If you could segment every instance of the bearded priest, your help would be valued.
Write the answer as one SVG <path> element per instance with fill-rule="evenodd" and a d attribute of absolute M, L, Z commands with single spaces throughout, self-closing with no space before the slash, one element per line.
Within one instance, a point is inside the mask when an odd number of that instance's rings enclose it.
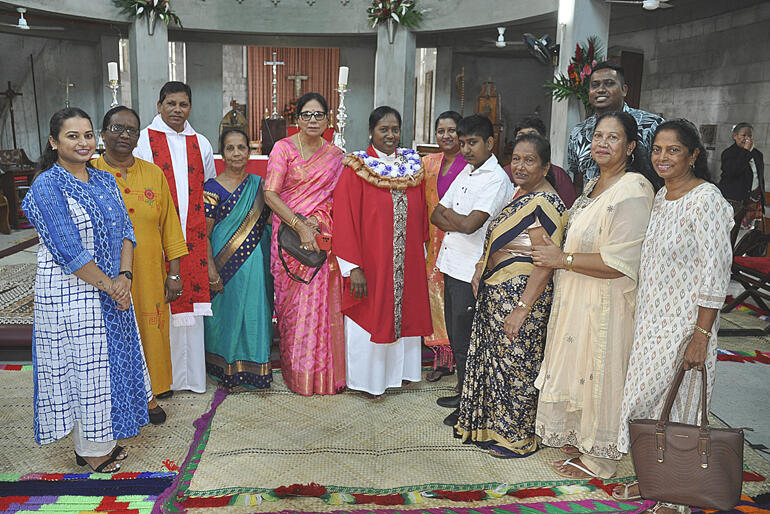
<path fill-rule="evenodd" d="M 368 150 L 350 153 L 343 162 L 345 166 L 334 193 L 334 231 L 331 248 L 338 259 L 344 283 L 342 310 L 344 315 L 346 347 L 346 383 L 348 388 L 364 392 L 370 399 L 378 400 L 387 388 L 421 380 L 421 337 L 432 334 L 432 328 L 425 265 L 425 243 L 430 239 L 421 160 L 415 150 L 396 148 L 400 138 L 401 118 L 400 113 L 391 107 L 380 106 L 369 115 L 370 144 Z"/>

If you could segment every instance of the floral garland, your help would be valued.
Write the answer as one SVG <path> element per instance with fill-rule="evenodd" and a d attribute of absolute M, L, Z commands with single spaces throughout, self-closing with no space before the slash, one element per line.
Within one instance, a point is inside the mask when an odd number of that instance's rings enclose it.
<path fill-rule="evenodd" d="M 397 148 L 396 157 L 394 164 L 386 164 L 379 159 L 371 156 L 365 151 L 359 151 L 349 154 L 342 163 L 354 170 L 358 176 L 379 188 L 402 190 L 419 185 L 424 177 L 424 172 L 421 160 L 417 151 L 411 149 Z"/>

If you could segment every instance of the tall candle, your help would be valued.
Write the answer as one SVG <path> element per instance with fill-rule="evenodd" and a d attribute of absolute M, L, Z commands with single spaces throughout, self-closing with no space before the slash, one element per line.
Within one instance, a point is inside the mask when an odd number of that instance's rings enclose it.
<path fill-rule="evenodd" d="M 339 72 L 338 85 L 343 86 L 343 87 L 347 85 L 348 79 L 349 68 L 346 66 L 342 66 L 339 68 Z"/>
<path fill-rule="evenodd" d="M 118 63 L 116 62 L 109 62 L 107 63 L 108 71 L 108 77 L 110 81 L 118 81 L 119 77 L 118 70 Z"/>

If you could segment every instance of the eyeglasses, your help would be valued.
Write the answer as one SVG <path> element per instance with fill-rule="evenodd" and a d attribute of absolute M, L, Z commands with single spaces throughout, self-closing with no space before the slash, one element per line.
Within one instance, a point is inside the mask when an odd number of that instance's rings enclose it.
<path fill-rule="evenodd" d="M 141 131 L 137 128 L 131 127 L 127 127 L 123 125 L 117 124 L 113 124 L 108 127 L 109 131 L 113 134 L 121 135 L 124 131 L 131 137 L 137 137 Z"/>
<path fill-rule="evenodd" d="M 309 111 L 304 111 L 299 114 L 299 118 L 303 121 L 310 121 L 312 117 L 317 121 L 321 121 L 327 118 L 327 112 L 317 111 L 313 112 Z"/>

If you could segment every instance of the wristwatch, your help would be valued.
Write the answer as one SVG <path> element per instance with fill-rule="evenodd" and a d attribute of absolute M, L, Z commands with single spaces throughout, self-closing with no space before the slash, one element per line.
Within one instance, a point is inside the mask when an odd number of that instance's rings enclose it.
<path fill-rule="evenodd" d="M 133 275 L 131 271 L 126 270 L 118 272 L 118 275 L 123 275 L 127 278 L 132 281 L 133 279 Z"/>
<path fill-rule="evenodd" d="M 181 275 L 177 275 L 179 274 L 175 275 L 167 275 L 167 279 L 171 279 L 172 280 L 177 281 L 181 280 Z"/>

